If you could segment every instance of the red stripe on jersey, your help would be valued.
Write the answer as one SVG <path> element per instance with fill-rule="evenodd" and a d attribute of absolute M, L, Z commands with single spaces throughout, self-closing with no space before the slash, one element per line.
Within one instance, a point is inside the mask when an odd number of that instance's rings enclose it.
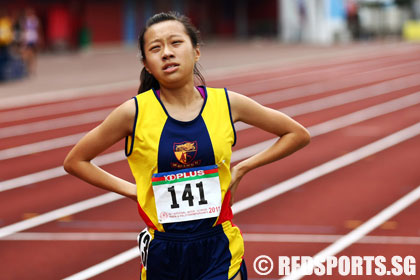
<path fill-rule="evenodd" d="M 222 205 L 221 211 L 218 219 L 217 224 L 220 224 L 226 221 L 231 220 L 233 219 L 233 215 L 230 204 L 231 194 L 230 190 L 228 190 L 225 195 Z"/>
<path fill-rule="evenodd" d="M 151 228 L 155 230 L 157 230 L 156 226 L 153 223 L 147 215 L 143 210 L 138 202 L 137 203 L 138 207 L 138 211 L 143 220 L 149 228 Z"/>

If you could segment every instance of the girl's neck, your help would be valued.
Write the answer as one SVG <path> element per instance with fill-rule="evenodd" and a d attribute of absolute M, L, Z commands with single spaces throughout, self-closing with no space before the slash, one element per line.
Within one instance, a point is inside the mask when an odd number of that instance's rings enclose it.
<path fill-rule="evenodd" d="M 177 106 L 187 107 L 192 104 L 203 99 L 200 92 L 196 89 L 192 83 L 192 85 L 188 84 L 180 88 L 170 88 L 172 89 L 161 87 L 160 90 L 160 99 L 165 103 L 173 105 L 179 105 Z"/>

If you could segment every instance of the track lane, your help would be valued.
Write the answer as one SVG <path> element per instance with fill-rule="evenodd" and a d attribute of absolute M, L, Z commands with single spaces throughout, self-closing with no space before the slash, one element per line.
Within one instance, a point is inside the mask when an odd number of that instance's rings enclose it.
<path fill-rule="evenodd" d="M 97 263 L 101 261 L 105 258 L 110 258 L 119 253 L 122 249 L 126 250 L 135 246 L 135 241 L 129 241 L 111 242 L 103 241 L 93 242 L 83 241 L 79 243 L 62 241 L 44 242 L 29 241 L 5 244 L 2 241 L 2 252 L 0 257 L 3 263 L 8 265 L 2 265 L 2 275 L 3 279 L 13 280 L 34 279 L 61 279 L 71 274 L 76 270 L 83 270 L 86 263 Z M 22 269 L 22 264 L 25 264 L 25 269 Z M 27 254 L 22 254 L 22 252 L 27 252 Z"/>
<path fill-rule="evenodd" d="M 99 121 L 92 123 L 71 127 L 52 130 L 47 133 L 43 132 L 39 132 L 28 135 L 21 137 L 11 137 L 6 139 L 2 139 L 0 143 L 0 148 L 1 150 L 18 146 L 29 144 L 36 142 L 43 141 L 64 136 L 67 135 L 71 135 L 81 133 L 86 133 L 101 123 Z"/>
<path fill-rule="evenodd" d="M 284 160 L 270 164 L 267 168 L 261 168 L 254 170 L 244 178 L 244 182 L 240 185 L 241 191 L 237 193 L 239 199 L 247 197 L 255 192 L 297 175 L 302 170 L 307 170 L 313 167 L 321 164 L 327 160 L 343 155 L 362 146 L 386 136 L 402 128 L 415 124 L 419 119 L 417 112 L 420 110 L 420 104 L 404 110 L 389 114 L 349 126 L 343 128 L 320 136 L 315 137 L 311 140 L 311 144 L 305 147 L 305 153 L 296 153 Z M 265 179 L 261 182 L 260 177 Z M 274 173 L 273 170 L 279 170 Z"/>

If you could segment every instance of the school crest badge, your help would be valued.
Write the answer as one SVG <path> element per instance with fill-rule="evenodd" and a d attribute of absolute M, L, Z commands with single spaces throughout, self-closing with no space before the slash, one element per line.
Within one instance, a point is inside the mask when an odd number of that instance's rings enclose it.
<path fill-rule="evenodd" d="M 179 162 L 185 165 L 191 163 L 194 159 L 197 153 L 197 141 L 183 141 L 185 142 L 178 143 L 174 143 L 173 150 L 176 157 Z"/>

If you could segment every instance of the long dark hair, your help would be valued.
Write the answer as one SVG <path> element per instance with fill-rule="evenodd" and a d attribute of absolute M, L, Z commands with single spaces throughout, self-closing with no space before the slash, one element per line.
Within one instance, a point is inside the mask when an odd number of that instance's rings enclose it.
<path fill-rule="evenodd" d="M 183 24 L 184 28 L 192 43 L 193 47 L 199 47 L 201 44 L 201 40 L 199 32 L 194 26 L 191 22 L 189 18 L 185 16 L 175 12 L 170 12 L 166 13 L 160 13 L 153 16 L 148 20 L 145 27 L 141 33 L 139 37 L 138 43 L 142 58 L 143 62 L 146 58 L 144 48 L 144 36 L 149 27 L 157 23 L 158 23 L 170 20 L 174 20 L 178 21 Z M 153 75 L 146 71 L 144 66 L 140 75 L 140 86 L 138 92 L 139 93 L 149 90 L 152 88 L 157 89 L 161 88 L 158 82 Z M 196 63 L 194 66 L 194 74 L 198 80 L 202 85 L 205 85 L 205 80 L 203 76 L 199 70 Z"/>

